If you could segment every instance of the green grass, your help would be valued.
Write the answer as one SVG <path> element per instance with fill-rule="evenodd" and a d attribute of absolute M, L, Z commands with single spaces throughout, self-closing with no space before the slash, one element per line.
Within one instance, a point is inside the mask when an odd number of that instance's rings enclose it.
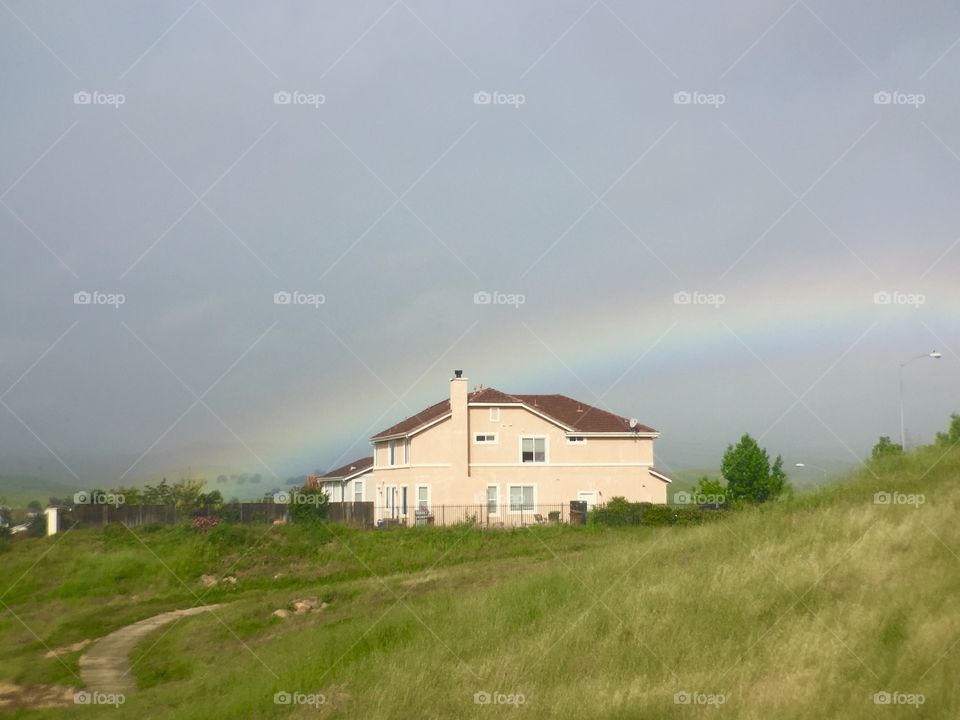
<path fill-rule="evenodd" d="M 51 647 L 98 635 L 164 610 L 206 602 L 225 603 L 216 616 L 199 615 L 155 631 L 136 648 L 134 673 L 141 689 L 119 709 L 71 708 L 78 717 L 155 717 L 484 718 L 510 713 L 519 717 L 684 718 L 698 716 L 743 718 L 878 717 L 959 717 L 960 619 L 960 453 L 929 448 L 858 473 L 846 482 L 799 494 L 791 501 L 729 513 L 719 522 L 691 528 L 534 528 L 512 531 L 441 528 L 366 532 L 335 528 L 220 528 L 204 537 L 185 529 L 73 531 L 62 538 L 19 541 L 4 553 L 0 593 L 27 569 L 28 573 L 2 600 Z M 43 647 L 8 611 L 0 617 L 0 682 L 77 685 L 67 668 L 43 657 Z M 277 620 L 270 613 L 306 595 L 327 601 L 327 609 Z M 924 694 L 922 708 L 874 705 L 873 695 L 881 691 Z M 275 692 L 322 693 L 322 707 L 274 705 Z M 480 691 L 524 695 L 523 705 L 495 708 L 473 703 Z M 874 492 L 923 493 L 922 506 L 873 504 Z M 724 697 L 720 708 L 674 704 L 677 691 Z M 198 578 L 203 574 L 235 574 L 238 584 L 204 589 Z M 23 711 L 23 717 L 59 717 L 60 710 Z"/>
<path fill-rule="evenodd" d="M 12 508 L 25 508 L 30 501 L 39 501 L 45 506 L 51 496 L 63 498 L 72 496 L 78 488 L 70 483 L 25 475 L 0 475 L 0 504 L 5 504 Z"/>

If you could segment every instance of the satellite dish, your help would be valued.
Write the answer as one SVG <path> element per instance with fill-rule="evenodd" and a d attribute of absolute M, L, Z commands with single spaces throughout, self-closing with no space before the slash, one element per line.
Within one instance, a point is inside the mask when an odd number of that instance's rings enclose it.
<path fill-rule="evenodd" d="M 636 428 L 638 424 L 638 420 L 635 418 L 631 418 L 629 421 L 629 426 L 632 430 Z"/>

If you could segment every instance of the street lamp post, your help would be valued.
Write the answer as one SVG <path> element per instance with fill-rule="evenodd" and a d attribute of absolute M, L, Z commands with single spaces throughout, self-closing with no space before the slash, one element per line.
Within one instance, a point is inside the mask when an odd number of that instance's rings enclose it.
<path fill-rule="evenodd" d="M 903 368 L 909 363 L 919 359 L 925 358 L 938 359 L 942 357 L 941 353 L 935 350 L 929 353 L 918 355 L 904 362 L 900 363 L 898 373 L 899 397 L 900 421 L 901 450 L 906 451 L 904 411 L 903 390 Z"/>

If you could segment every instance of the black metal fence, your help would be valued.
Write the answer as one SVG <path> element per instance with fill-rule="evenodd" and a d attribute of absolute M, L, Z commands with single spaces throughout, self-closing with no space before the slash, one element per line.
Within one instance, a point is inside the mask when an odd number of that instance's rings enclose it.
<path fill-rule="evenodd" d="M 542 525 L 566 523 L 569 519 L 569 508 L 562 503 L 537 505 L 517 503 L 513 504 L 431 505 L 418 508 L 408 507 L 405 515 L 401 506 L 382 506 L 376 508 L 376 523 L 378 527 L 387 527 L 396 525 L 415 526 L 468 524 L 486 527 L 508 527 Z"/>

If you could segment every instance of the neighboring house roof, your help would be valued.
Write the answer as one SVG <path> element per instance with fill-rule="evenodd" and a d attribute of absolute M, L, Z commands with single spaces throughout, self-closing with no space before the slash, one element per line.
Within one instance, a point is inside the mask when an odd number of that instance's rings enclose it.
<path fill-rule="evenodd" d="M 673 482 L 671 478 L 662 472 L 652 467 L 650 469 L 650 474 L 657 478 L 669 483 Z"/>
<path fill-rule="evenodd" d="M 433 405 L 410 417 L 396 424 L 373 436 L 372 440 L 398 435 L 405 435 L 417 429 L 450 413 L 450 405 L 449 398 Z"/>
<path fill-rule="evenodd" d="M 469 393 L 468 404 L 495 405 L 520 405 L 545 416 L 575 432 L 590 433 L 620 433 L 627 432 L 656 433 L 657 431 L 645 425 L 639 424 L 634 429 L 630 428 L 628 419 L 560 394 L 541 395 L 519 394 L 508 394 L 492 388 L 487 388 Z M 450 400 L 443 400 L 373 436 L 372 441 L 411 433 L 450 414 Z"/>
<path fill-rule="evenodd" d="M 335 469 L 321 476 L 321 480 L 344 479 L 360 474 L 372 468 L 373 464 L 373 457 L 369 456 L 356 460 L 341 467 Z"/>

